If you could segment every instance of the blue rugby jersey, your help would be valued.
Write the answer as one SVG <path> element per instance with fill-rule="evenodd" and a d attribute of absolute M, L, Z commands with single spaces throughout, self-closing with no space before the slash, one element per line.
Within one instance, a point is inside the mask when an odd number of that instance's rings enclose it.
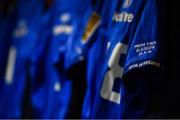
<path fill-rule="evenodd" d="M 100 25 L 97 30 L 89 40 L 92 44 L 93 45 L 89 46 L 85 44 L 87 48 L 86 52 L 87 56 L 87 78 L 86 76 L 87 82 L 87 88 L 83 106 L 82 115 L 83 118 L 90 118 L 94 101 L 94 98 L 96 94 L 98 91 L 97 86 L 98 88 L 99 81 L 100 80 L 96 79 L 97 75 L 97 71 L 99 70 L 105 55 L 108 43 L 108 32 L 107 32 L 110 27 L 112 23 L 111 21 L 114 11 L 114 10 L 117 5 L 117 1 L 112 2 L 108 0 L 105 1 L 98 4 L 102 4 L 97 6 L 94 11 L 95 12 L 99 14 L 100 18 Z M 95 42 L 92 42 L 93 41 Z"/>
<path fill-rule="evenodd" d="M 43 118 L 66 118 L 70 101 L 71 89 L 71 81 L 69 81 L 63 73 L 59 72 L 56 71 L 55 64 L 58 56 L 59 50 L 59 48 L 62 48 L 66 46 L 66 43 L 69 37 L 73 31 L 73 17 L 70 11 L 68 11 L 69 8 L 59 10 L 61 3 L 60 5 L 61 1 L 56 7 L 57 7 L 53 14 L 54 14 L 51 32 L 50 39 L 51 40 L 48 46 L 48 50 L 46 54 L 45 65 L 45 69 L 44 80 L 45 82 L 43 88 L 44 93 L 42 97 L 44 98 L 44 102 L 42 114 Z"/>
<path fill-rule="evenodd" d="M 99 70 L 99 75 L 97 79 L 98 80 L 100 81 L 98 88 L 99 91 L 96 96 L 95 99 L 92 116 L 94 118 L 123 118 L 124 114 L 124 110 L 126 107 L 126 99 L 125 101 L 126 90 L 122 80 L 124 72 L 124 67 L 128 61 L 128 57 L 125 55 L 129 55 L 131 48 L 130 46 L 132 45 L 131 41 L 133 41 L 135 34 L 138 29 L 138 25 L 139 25 L 144 12 L 146 9 L 146 7 L 149 3 L 150 2 L 145 0 L 143 1 L 123 0 L 125 1 L 119 1 L 119 6 L 117 3 L 117 7 L 112 18 L 113 23 L 109 31 L 110 42 L 110 46 L 107 51 L 106 57 L 102 63 L 103 64 L 101 70 Z M 142 114 L 140 112 L 139 116 Z"/>
<path fill-rule="evenodd" d="M 4 15 L 3 13 L 1 17 L 0 15 L 0 32 L 1 30 L 0 35 L 0 59 L 1 57 L 0 62 L 0 99 L 1 97 L 0 102 L 0 117 L 1 119 L 4 115 L 4 109 L 6 92 L 4 89 L 5 85 L 4 86 L 5 82 L 4 79 L 6 71 L 7 62 L 8 58 L 9 49 L 11 42 L 11 35 L 13 30 L 14 24 L 15 21 L 12 21 L 12 17 L 16 17 L 14 15 L 4 16 Z"/>
<path fill-rule="evenodd" d="M 110 30 L 110 46 L 107 52 L 106 57 L 102 64 L 103 64 L 101 70 L 99 70 L 99 77 L 96 79 L 100 79 L 99 92 L 96 96 L 93 111 L 92 117 L 95 118 L 141 118 L 146 116 L 149 107 L 151 96 L 150 89 L 145 87 L 149 87 L 145 81 L 146 77 L 144 77 L 140 73 L 144 73 L 145 76 L 149 74 L 150 71 L 155 71 L 154 78 L 149 76 L 152 80 L 158 77 L 157 71 L 163 70 L 164 58 L 164 45 L 162 37 L 163 32 L 163 27 L 160 21 L 161 11 L 158 6 L 161 3 L 158 1 L 146 0 L 142 1 L 124 0 L 119 8 L 115 11 L 112 19 L 113 23 Z M 124 76 L 133 75 L 128 73 L 134 71 L 138 71 L 128 84 L 126 83 L 126 79 L 123 80 Z M 135 84 L 133 83 L 137 84 L 136 88 L 133 93 L 129 93 L 128 89 Z M 157 82 L 155 86 L 159 86 L 159 80 Z M 138 82 L 141 78 L 143 82 Z"/>
<path fill-rule="evenodd" d="M 8 54 L 8 58 L 7 62 L 6 71 L 4 78 L 4 86 L 3 90 L 7 93 L 3 95 L 3 96 L 5 100 L 3 110 L 3 114 L 2 112 L 3 117 L 8 118 L 20 118 L 22 114 L 22 107 L 25 83 L 26 83 L 26 62 L 25 62 L 33 47 L 37 38 L 37 32 L 39 27 L 38 18 L 39 15 L 35 16 L 31 16 L 27 17 L 25 11 L 24 13 L 20 15 L 21 14 L 17 12 L 17 21 L 12 35 L 10 48 Z M 30 8 L 29 11 L 34 10 L 33 8 Z M 38 8 L 37 13 L 39 10 Z M 21 7 L 23 6 L 18 6 Z"/>
<path fill-rule="evenodd" d="M 28 71 L 27 73 L 29 77 L 30 87 L 30 102 L 32 109 L 32 118 L 42 118 L 46 115 L 44 114 L 46 109 L 45 108 L 46 97 L 48 97 L 43 93 L 48 91 L 43 91 L 45 90 L 44 87 L 46 85 L 45 78 L 45 65 L 46 55 L 48 52 L 48 48 L 50 43 L 52 23 L 52 16 L 53 6 L 49 6 L 51 7 L 47 9 L 42 9 L 45 10 L 41 12 L 40 17 L 40 23 L 39 36 L 38 34 L 37 40 L 33 48 L 28 57 L 27 62 L 28 65 L 27 66 Z"/>
<path fill-rule="evenodd" d="M 62 68 L 58 66 L 58 71 L 59 69 L 61 70 L 57 72 L 55 66 L 58 60 L 63 58 L 59 58 L 59 52 L 64 52 L 65 48 L 66 48 L 66 44 L 74 29 L 74 23 L 75 19 L 73 13 L 72 15 L 75 6 L 70 2 L 72 2 L 71 0 L 67 1 L 66 2 L 57 0 L 58 1 L 54 1 L 53 5 L 52 14 L 52 22 L 51 27 L 50 27 L 46 37 L 42 37 L 44 38 L 44 43 L 37 49 L 34 51 L 38 51 L 32 58 L 30 68 L 32 79 L 34 79 L 34 81 L 40 81 L 38 82 L 37 82 L 33 89 L 32 95 L 33 111 L 33 116 L 37 118 L 67 118 L 69 115 L 69 108 L 71 92 L 71 83 L 65 75 L 63 71 L 63 66 Z"/>

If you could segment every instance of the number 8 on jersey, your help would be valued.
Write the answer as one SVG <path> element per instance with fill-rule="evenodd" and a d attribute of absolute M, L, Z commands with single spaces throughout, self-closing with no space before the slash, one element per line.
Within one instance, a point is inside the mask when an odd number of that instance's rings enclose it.
<path fill-rule="evenodd" d="M 120 104 L 121 96 L 121 90 L 120 93 L 113 91 L 113 87 L 114 85 L 115 79 L 119 78 L 121 81 L 123 74 L 124 70 L 122 66 L 119 65 L 119 61 L 121 60 L 122 54 L 127 54 L 127 45 L 123 44 L 119 42 L 119 43 L 116 44 L 113 50 L 109 60 L 108 63 L 108 67 L 110 68 L 105 74 L 104 80 L 102 86 L 100 93 L 102 98 L 103 98 L 112 102 L 117 103 L 115 104 Z"/>

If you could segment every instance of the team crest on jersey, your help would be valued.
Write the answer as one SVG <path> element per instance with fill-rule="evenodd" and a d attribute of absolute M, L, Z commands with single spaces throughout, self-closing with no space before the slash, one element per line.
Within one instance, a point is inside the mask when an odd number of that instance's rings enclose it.
<path fill-rule="evenodd" d="M 14 31 L 14 33 L 13 33 L 15 37 L 23 37 L 27 35 L 28 34 L 28 30 L 27 25 L 25 20 L 21 20 L 20 22 L 19 20 L 18 26 Z"/>
<path fill-rule="evenodd" d="M 123 8 L 126 8 L 130 7 L 131 3 L 132 5 L 132 0 L 125 0 L 124 5 L 123 3 Z"/>
<path fill-rule="evenodd" d="M 82 43 L 86 43 L 91 36 L 96 30 L 100 24 L 100 17 L 97 13 L 93 12 L 88 22 L 83 35 L 82 38 Z"/>

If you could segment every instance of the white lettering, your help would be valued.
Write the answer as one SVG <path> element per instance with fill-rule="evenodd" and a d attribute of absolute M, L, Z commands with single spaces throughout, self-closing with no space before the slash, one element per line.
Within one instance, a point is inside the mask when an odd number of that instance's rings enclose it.
<path fill-rule="evenodd" d="M 126 22 L 131 23 L 133 21 L 134 15 L 131 13 L 123 12 L 118 14 L 116 11 L 115 13 L 112 20 L 116 22 Z"/>

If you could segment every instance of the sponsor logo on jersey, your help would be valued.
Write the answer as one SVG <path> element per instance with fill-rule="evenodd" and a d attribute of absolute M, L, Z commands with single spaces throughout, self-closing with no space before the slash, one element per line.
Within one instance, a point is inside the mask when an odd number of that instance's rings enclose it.
<path fill-rule="evenodd" d="M 100 24 L 100 17 L 97 13 L 93 12 L 88 22 L 83 35 L 82 38 L 82 43 L 86 43 L 92 35 L 96 30 Z"/>
<path fill-rule="evenodd" d="M 133 21 L 134 15 L 132 13 L 124 12 L 126 11 L 120 13 L 116 12 L 115 12 L 112 20 L 116 22 L 126 22 L 130 23 Z M 125 0 L 123 6 L 121 7 L 125 8 L 129 8 L 131 6 L 132 2 L 132 0 Z"/>
<path fill-rule="evenodd" d="M 73 27 L 71 25 L 61 24 L 63 25 L 58 25 L 53 28 L 53 34 L 56 36 L 62 34 L 71 34 L 73 30 Z"/>
<path fill-rule="evenodd" d="M 72 25 L 68 25 L 66 22 L 70 21 L 71 17 L 72 16 L 68 13 L 63 13 L 65 14 L 60 15 L 60 22 L 61 20 L 62 24 L 55 25 L 53 28 L 53 33 L 56 37 L 57 36 L 61 34 L 67 34 L 67 35 L 71 34 L 73 30 L 73 26 Z"/>
<path fill-rule="evenodd" d="M 131 23 L 133 21 L 134 15 L 131 13 L 124 12 L 120 13 L 115 12 L 113 17 L 112 20 L 116 22 L 126 22 Z"/>
<path fill-rule="evenodd" d="M 149 65 L 154 66 L 159 68 L 160 66 L 161 68 L 161 64 L 158 62 L 150 60 L 145 60 L 147 61 L 141 61 L 143 62 L 133 64 L 128 67 L 128 70 L 133 70 L 131 69 L 139 68 Z"/>

